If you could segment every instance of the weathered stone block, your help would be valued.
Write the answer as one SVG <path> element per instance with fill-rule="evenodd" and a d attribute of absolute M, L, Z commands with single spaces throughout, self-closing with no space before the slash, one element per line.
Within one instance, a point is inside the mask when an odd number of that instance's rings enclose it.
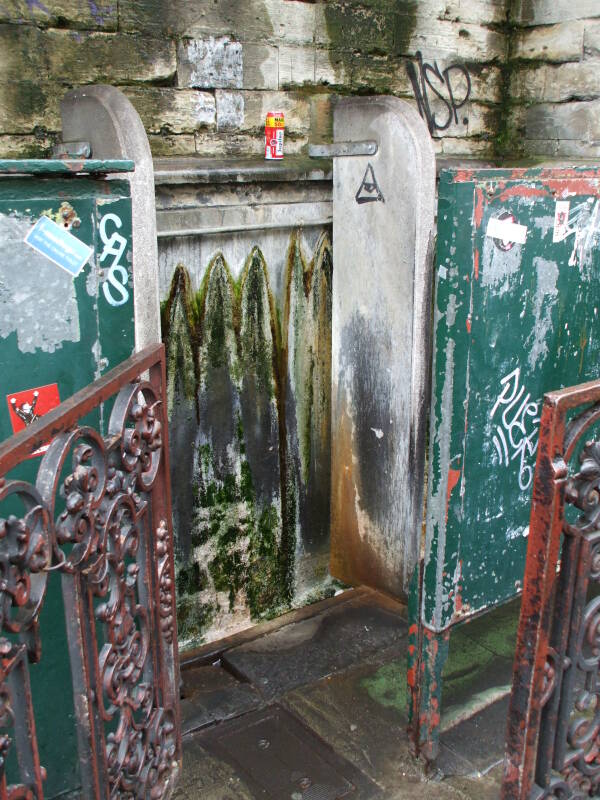
<path fill-rule="evenodd" d="M 354 55 L 352 62 L 351 84 L 353 89 L 363 92 L 388 93 L 404 97 L 414 97 L 413 89 L 407 70 L 408 58 L 390 59 L 381 57 Z M 496 103 L 500 101 L 502 81 L 501 68 L 491 65 L 470 64 L 468 68 L 470 83 L 469 100 L 487 103 Z M 462 60 L 447 58 L 426 62 L 432 65 L 437 64 L 443 78 L 439 81 L 430 71 L 429 82 L 448 100 L 449 94 L 443 73 L 447 68 L 462 64 Z M 457 69 L 451 69 L 449 73 L 450 83 L 455 100 L 459 102 L 467 94 L 468 88 L 466 77 Z M 427 86 L 428 94 L 435 100 L 435 93 L 431 87 Z M 415 59 L 410 59 L 414 62 L 418 74 L 418 65 Z"/>
<path fill-rule="evenodd" d="M 600 60 L 588 60 L 581 62 L 568 62 L 560 65 L 540 64 L 522 69 L 513 73 L 511 77 L 511 97 L 526 102 L 562 102 L 570 100 L 585 100 L 600 97 Z"/>
<path fill-rule="evenodd" d="M 488 62 L 504 58 L 506 51 L 506 37 L 504 33 L 477 24 L 438 17 L 422 10 L 420 3 L 407 4 L 375 3 L 371 7 L 357 6 L 334 0 L 321 6 L 321 24 L 317 24 L 316 42 L 322 44 L 329 45 L 338 50 L 380 55 L 413 55 L 420 50 L 427 61 L 436 58 L 459 58 L 464 61 L 479 61 Z"/>
<path fill-rule="evenodd" d="M 188 155 L 194 155 L 196 152 L 196 143 L 195 136 L 187 134 L 179 135 L 149 134 L 148 138 L 153 157 Z"/>
<path fill-rule="evenodd" d="M 147 0 L 140 2 L 133 0 L 119 0 L 119 15 L 121 30 L 183 36 L 194 38 L 204 38 L 208 35 L 217 36 L 229 35 L 246 42 L 280 41 L 284 40 L 288 43 L 310 43 L 314 39 L 316 7 L 310 4 L 285 0 L 231 0 L 214 3 L 198 3 L 187 0 Z"/>
<path fill-rule="evenodd" d="M 584 32 L 584 23 L 580 21 L 555 24 L 550 26 L 528 29 L 517 33 L 514 39 L 513 57 L 517 58 L 552 62 L 571 61 L 579 60 L 583 54 Z"/>
<path fill-rule="evenodd" d="M 307 83 L 311 84 L 315 82 L 315 50 L 311 47 L 299 47 L 281 46 L 279 49 L 279 87 L 296 86 Z"/>
<path fill-rule="evenodd" d="M 45 35 L 40 29 L 32 26 L 3 24 L 0 27 L 0 74 L 3 82 L 21 81 L 39 81 L 48 79 L 48 65 L 44 47 Z"/>
<path fill-rule="evenodd" d="M 600 144 L 594 143 L 585 143 L 569 139 L 532 139 L 523 139 L 525 155 L 538 158 L 542 156 L 554 159 L 559 158 L 590 158 L 597 159 L 600 155 Z"/>
<path fill-rule="evenodd" d="M 600 100 L 585 102 L 577 102 L 556 104 L 546 103 L 530 107 L 525 114 L 526 138 L 542 140 L 567 140 L 578 141 L 582 143 L 591 143 L 598 140 L 598 132 L 600 128 Z"/>
<path fill-rule="evenodd" d="M 265 90 L 277 90 L 279 86 L 279 49 L 275 46 L 264 43 L 260 44 L 254 43 L 243 43 L 243 88 L 250 90 L 256 89 Z"/>
<path fill-rule="evenodd" d="M 46 158 L 50 156 L 52 147 L 59 135 L 45 134 L 35 135 L 4 135 L 0 134 L 0 157 L 5 158 Z"/>
<path fill-rule="evenodd" d="M 288 136 L 307 135 L 310 130 L 310 106 L 307 98 L 296 93 L 289 92 L 243 92 L 244 104 L 244 118 L 241 130 L 246 132 L 255 131 L 260 138 L 264 132 L 265 119 L 268 112 L 284 112 L 286 141 Z M 287 153 L 287 144 L 284 149 Z"/>
<path fill-rule="evenodd" d="M 404 0 L 395 4 L 397 12 L 407 18 L 414 17 L 418 19 L 431 19 L 480 24 L 501 23 L 506 21 L 506 0 Z M 361 0 L 361 5 L 373 9 L 384 9 L 392 5 L 388 0 Z"/>
<path fill-rule="evenodd" d="M 125 93 L 137 110 L 148 133 L 193 133 L 201 128 L 214 127 L 216 123 L 216 111 L 215 98 L 211 93 L 195 90 L 178 90 L 173 88 L 145 87 L 132 87 L 125 89 Z"/>
<path fill-rule="evenodd" d="M 392 59 L 384 56 L 368 56 L 360 54 L 352 55 L 351 82 L 352 89 L 362 93 L 391 94 L 407 97 L 412 97 L 412 86 L 406 68 L 406 58 L 396 58 Z"/>
<path fill-rule="evenodd" d="M 437 153 L 445 156 L 452 157 L 459 156 L 484 158 L 493 156 L 493 141 L 474 138 L 460 138 L 448 137 L 434 141 L 434 145 Z"/>
<path fill-rule="evenodd" d="M 29 134 L 35 129 L 43 129 L 57 132 L 61 130 L 61 124 L 59 106 L 60 100 L 64 92 L 58 87 L 50 83 L 30 81 L 23 81 L 6 84 L 0 84 L 0 132 L 14 134 Z"/>
<path fill-rule="evenodd" d="M 185 39 L 178 44 L 177 53 L 177 78 L 179 87 L 208 88 L 243 88 L 243 65 L 242 44 L 226 36 L 216 38 L 210 36 L 204 39 Z"/>
<path fill-rule="evenodd" d="M 317 6 L 294 0 L 264 0 L 264 5 L 267 11 L 272 31 L 272 36 L 277 39 L 292 44 L 312 44 L 314 40 L 317 16 Z M 259 27 L 256 31 L 257 36 L 261 35 L 262 31 Z"/>
<path fill-rule="evenodd" d="M 511 11 L 511 18 L 517 23 L 527 25 L 543 25 L 595 17 L 600 17 L 600 6 L 597 0 L 554 0 L 513 0 L 513 7 Z"/>
<path fill-rule="evenodd" d="M 174 76 L 176 66 L 175 45 L 170 40 L 100 33 L 82 33 L 58 30 L 45 32 L 41 43 L 51 77 L 59 83 L 74 84 L 98 83 L 121 84 L 139 83 L 168 80 Z"/>
<path fill-rule="evenodd" d="M 418 19 L 416 27 L 410 38 L 407 48 L 402 53 L 413 56 L 417 51 L 421 52 L 425 61 L 442 60 L 468 62 L 484 62 L 503 61 L 507 56 L 508 39 L 505 33 L 475 24 L 434 19 L 426 17 Z"/>
<path fill-rule="evenodd" d="M 596 57 L 600 56 L 600 21 L 595 22 L 585 22 L 584 41 L 584 51 L 585 57 Z"/>
<path fill-rule="evenodd" d="M 315 38 L 317 43 L 339 51 L 384 54 L 401 52 L 414 26 L 414 14 L 409 18 L 409 22 L 394 10 L 390 3 L 386 9 L 347 4 L 342 0 L 331 0 L 317 6 L 317 22 L 315 32 Z"/>
<path fill-rule="evenodd" d="M 217 127 L 219 131 L 230 130 L 237 130 L 244 127 L 244 109 L 245 105 L 243 93 L 224 90 L 216 90 Z"/>
<path fill-rule="evenodd" d="M 351 78 L 351 72 L 352 56 L 348 53 L 329 50 L 318 49 L 315 53 L 315 83 L 324 85 L 346 87 L 350 84 Z"/>
<path fill-rule="evenodd" d="M 426 126 L 410 105 L 394 98 L 342 98 L 334 110 L 335 139 L 368 139 L 376 129 L 380 146 L 375 156 L 334 159 L 333 194 L 334 261 L 332 299 L 332 430 L 331 574 L 351 584 L 363 582 L 397 595 L 406 595 L 413 570 L 418 559 L 422 513 L 422 483 L 426 413 L 423 407 L 428 375 L 432 264 L 428 254 L 433 234 L 435 191 L 435 158 Z"/>
<path fill-rule="evenodd" d="M 478 2 L 465 2 L 465 0 L 452 0 L 448 2 L 433 0 L 432 4 L 426 0 L 424 2 L 420 1 L 418 5 L 419 16 L 427 16 L 431 18 L 444 19 L 484 25 L 491 24 L 500 24 L 506 21 L 506 0 L 478 0 Z"/>
<path fill-rule="evenodd" d="M 46 26 L 50 27 L 68 24 L 79 29 L 95 29 L 109 31 L 116 30 L 118 21 L 117 4 L 114 0 L 96 0 L 92 2 L 85 3 L 80 0 L 45 0 L 45 2 L 33 2 L 26 0 L 8 0 L 0 5 L 0 22 L 30 23 L 40 26 Z"/>
<path fill-rule="evenodd" d="M 310 97 L 310 137 L 311 141 L 316 143 L 327 142 L 331 142 L 333 135 L 333 119 L 331 95 L 327 93 L 320 93 Z"/>

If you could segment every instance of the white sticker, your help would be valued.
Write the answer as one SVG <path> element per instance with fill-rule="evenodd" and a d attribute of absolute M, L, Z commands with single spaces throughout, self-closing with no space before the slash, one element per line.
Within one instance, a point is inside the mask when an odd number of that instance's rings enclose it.
<path fill-rule="evenodd" d="M 570 232 L 568 225 L 569 219 L 570 201 L 561 200 L 556 202 L 553 235 L 553 243 L 560 242 L 567 238 Z"/>
<path fill-rule="evenodd" d="M 486 235 L 503 242 L 513 244 L 513 243 L 524 244 L 526 240 L 527 232 L 527 227 L 523 225 L 516 223 L 510 218 L 503 219 L 493 218 L 489 218 Z"/>
<path fill-rule="evenodd" d="M 445 279 L 447 275 L 447 268 L 444 266 L 440 266 L 438 269 L 439 278 L 441 279 Z"/>

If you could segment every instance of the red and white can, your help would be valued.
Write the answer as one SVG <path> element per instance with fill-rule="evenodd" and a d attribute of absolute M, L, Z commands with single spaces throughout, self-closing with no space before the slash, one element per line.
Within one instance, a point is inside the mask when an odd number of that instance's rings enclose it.
<path fill-rule="evenodd" d="M 279 159 L 283 159 L 284 153 L 284 133 L 285 127 L 284 116 L 282 112 L 269 112 L 266 117 L 265 130 L 265 158 L 269 160 Z"/>

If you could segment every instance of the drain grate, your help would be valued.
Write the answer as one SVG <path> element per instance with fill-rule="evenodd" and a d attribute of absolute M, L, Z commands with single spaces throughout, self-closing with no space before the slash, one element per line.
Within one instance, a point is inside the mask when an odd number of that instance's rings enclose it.
<path fill-rule="evenodd" d="M 368 778 L 351 764 L 336 754 L 326 743 L 294 716 L 277 705 L 264 710 L 250 713 L 231 723 L 226 723 L 202 734 L 199 740 L 203 747 L 230 763 L 257 797 L 272 800 L 367 800 L 375 795 L 376 787 Z"/>

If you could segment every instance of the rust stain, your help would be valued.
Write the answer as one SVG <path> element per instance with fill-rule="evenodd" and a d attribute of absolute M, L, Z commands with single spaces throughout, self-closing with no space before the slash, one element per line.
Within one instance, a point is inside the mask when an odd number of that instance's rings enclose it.
<path fill-rule="evenodd" d="M 568 180 L 560 179 L 548 179 L 547 184 L 551 191 L 559 196 L 565 191 L 570 194 L 579 195 L 587 195 L 600 196 L 600 188 L 596 175 L 594 180 L 579 176 Z"/>
<path fill-rule="evenodd" d="M 484 194 L 482 189 L 478 187 L 475 191 L 476 201 L 474 207 L 474 219 L 475 227 L 478 228 L 480 227 L 483 218 L 484 204 Z"/>
<path fill-rule="evenodd" d="M 417 671 L 416 666 L 411 666 L 407 671 L 407 683 L 410 689 L 416 688 L 417 684 Z M 413 654 L 416 648 L 412 646 L 412 651 L 411 655 Z"/>
<path fill-rule="evenodd" d="M 537 197 L 535 196 L 546 197 L 551 193 L 545 188 L 540 188 L 525 184 L 521 184 L 519 185 L 511 186 L 505 189 L 499 194 L 498 198 L 500 201 L 504 201 L 512 197 Z"/>
<path fill-rule="evenodd" d="M 337 430 L 332 430 L 332 459 L 331 544 L 330 569 L 331 575 L 351 585 L 364 584 L 374 586 L 389 586 L 398 583 L 398 577 L 388 571 L 366 537 L 361 536 L 360 527 L 355 505 L 356 493 L 360 494 L 360 474 L 355 474 L 353 457 L 352 420 L 343 399 Z M 339 397 L 337 387 L 333 387 L 332 397 Z"/>
<path fill-rule="evenodd" d="M 545 168 L 540 170 L 539 177 L 543 180 L 550 179 L 555 177 L 570 178 L 581 178 L 594 179 L 598 180 L 600 177 L 600 171 L 596 169 L 586 169 L 582 170 L 575 168 Z"/>
<path fill-rule="evenodd" d="M 467 319 L 466 320 L 466 328 L 468 333 L 471 333 L 472 324 L 471 315 L 468 315 Z"/>
<path fill-rule="evenodd" d="M 479 250 L 475 248 L 474 255 L 474 272 L 475 280 L 479 280 L 479 267 L 480 257 Z"/>
<path fill-rule="evenodd" d="M 455 592 L 454 605 L 455 615 L 460 616 L 463 606 L 462 593 L 462 586 L 460 582 L 462 578 L 462 572 L 463 562 L 461 558 L 458 565 L 459 571 L 458 579 L 456 583 Z"/>
<path fill-rule="evenodd" d="M 474 175 L 474 170 L 470 169 L 463 169 L 461 170 L 457 170 L 453 178 L 453 182 L 458 183 L 463 182 L 467 182 L 473 179 Z"/>
<path fill-rule="evenodd" d="M 449 505 L 451 494 L 458 482 L 461 474 L 460 470 L 449 468 L 448 473 L 447 493 L 446 504 L 446 523 L 448 518 Z"/>

